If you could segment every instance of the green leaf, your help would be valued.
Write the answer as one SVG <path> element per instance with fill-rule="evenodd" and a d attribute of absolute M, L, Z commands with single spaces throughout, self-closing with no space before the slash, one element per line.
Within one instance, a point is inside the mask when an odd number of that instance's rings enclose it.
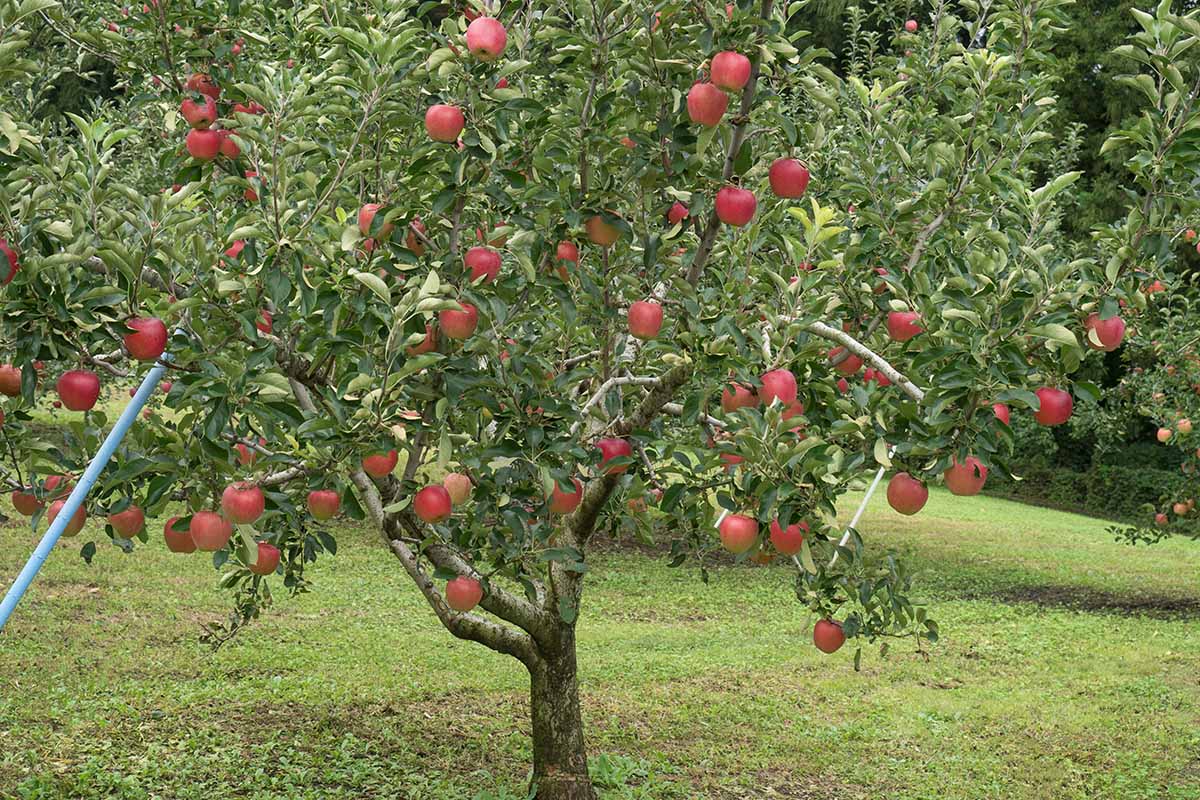
<path fill-rule="evenodd" d="M 391 304 L 391 295 L 390 290 L 383 280 L 373 273 L 355 271 L 351 273 L 353 277 L 365 286 L 370 289 L 386 303 Z"/>

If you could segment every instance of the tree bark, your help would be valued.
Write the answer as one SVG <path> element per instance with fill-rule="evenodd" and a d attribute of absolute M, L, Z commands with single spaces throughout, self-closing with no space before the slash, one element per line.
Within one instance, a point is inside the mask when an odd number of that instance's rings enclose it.
<path fill-rule="evenodd" d="M 589 776 L 578 687 L 574 627 L 560 623 L 554 649 L 542 648 L 539 656 L 529 668 L 531 679 L 531 706 L 533 757 L 533 779 L 537 800 L 596 800 L 596 795 Z"/>

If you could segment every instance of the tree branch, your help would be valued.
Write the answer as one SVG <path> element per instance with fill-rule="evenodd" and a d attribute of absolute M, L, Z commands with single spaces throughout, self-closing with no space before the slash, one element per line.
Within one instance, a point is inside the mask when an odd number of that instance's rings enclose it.
<path fill-rule="evenodd" d="M 924 400 L 924 391 L 911 382 L 885 359 L 845 332 L 821 322 L 814 322 L 805 326 L 809 332 L 840 344 L 850 351 L 867 361 L 918 403 Z"/>

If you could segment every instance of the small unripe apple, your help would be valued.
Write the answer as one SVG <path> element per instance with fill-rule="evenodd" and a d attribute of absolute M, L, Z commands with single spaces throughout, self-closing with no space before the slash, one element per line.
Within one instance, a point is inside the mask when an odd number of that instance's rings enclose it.
<path fill-rule="evenodd" d="M 744 88 L 749 80 L 751 72 L 751 63 L 748 57 L 733 51 L 723 51 L 718 53 L 713 57 L 710 68 L 710 76 L 714 85 L 729 91 L 739 91 Z"/>
<path fill-rule="evenodd" d="M 428 135 L 435 141 L 447 143 L 456 142 L 465 126 L 465 118 L 461 109 L 451 105 L 443 104 L 436 104 L 428 108 L 425 117 L 425 124 Z"/>
<path fill-rule="evenodd" d="M 549 500 L 549 508 L 552 513 L 559 514 L 565 514 L 572 513 L 579 505 L 583 496 L 582 484 L 578 478 L 571 478 L 575 489 L 571 492 L 565 492 L 561 490 L 556 482 L 552 490 Z"/>
<path fill-rule="evenodd" d="M 901 472 L 893 476 L 887 487 L 887 499 L 892 508 L 903 515 L 914 515 L 922 509 L 928 500 L 928 489 L 922 482 L 914 478 L 906 472 Z"/>
<path fill-rule="evenodd" d="M 786 529 L 781 526 L 777 519 L 770 524 L 770 541 L 779 553 L 786 556 L 793 556 L 801 551 L 805 534 L 810 530 L 807 523 L 802 521 L 788 525 Z"/>
<path fill-rule="evenodd" d="M 715 201 L 715 207 L 718 218 L 725 223 L 737 227 L 741 227 L 749 223 L 756 213 L 757 202 L 753 193 L 748 190 L 732 186 L 726 186 L 718 191 Z"/>
<path fill-rule="evenodd" d="M 419 518 L 428 523 L 438 523 L 444 521 L 450 517 L 452 512 L 452 501 L 449 493 L 443 485 L 431 485 L 418 490 L 413 500 L 413 510 Z"/>
<path fill-rule="evenodd" d="M 108 522 L 116 532 L 125 538 L 131 538 L 143 530 L 145 523 L 145 515 L 141 508 L 136 505 L 130 505 L 123 511 L 108 515 Z"/>
<path fill-rule="evenodd" d="M 398 462 L 398 453 L 394 448 L 387 453 L 370 455 L 364 458 L 362 462 L 363 470 L 369 475 L 373 477 L 383 477 L 390 474 L 395 468 Z"/>
<path fill-rule="evenodd" d="M 224 516 L 233 523 L 242 524 L 252 524 L 261 516 L 265 508 L 265 498 L 261 488 L 249 482 L 237 482 L 226 487 L 222 495 L 221 506 Z"/>
<path fill-rule="evenodd" d="M 87 519 L 87 515 L 82 503 L 66 524 L 61 534 L 62 537 L 72 537 L 78 534 L 82 529 Z M 52 524 L 64 507 L 66 500 L 59 500 L 52 503 L 47 513 L 47 521 Z"/>
<path fill-rule="evenodd" d="M 608 462 L 615 458 L 632 456 L 632 446 L 626 439 L 606 438 L 597 441 L 596 446 L 601 452 L 601 460 L 600 465 L 603 470 Z M 606 474 L 620 474 L 627 471 L 629 465 L 611 467 L 605 470 Z"/>
<path fill-rule="evenodd" d="M 73 370 L 62 374 L 56 383 L 56 389 L 61 400 L 65 407 L 74 411 L 87 411 L 94 407 L 98 399 L 100 391 L 100 380 L 95 373 L 84 370 Z"/>
<path fill-rule="evenodd" d="M 635 337 L 642 340 L 651 340 L 657 337 L 662 327 L 664 311 L 661 304 L 651 301 L 638 301 L 631 304 L 628 313 L 628 323 L 630 334 Z"/>
<path fill-rule="evenodd" d="M 810 181 L 810 173 L 806 166 L 798 160 L 787 158 L 779 158 L 773 162 L 769 169 L 768 176 L 772 191 L 777 197 L 795 199 L 803 196 Z"/>
<path fill-rule="evenodd" d="M 944 481 L 946 486 L 952 494 L 960 496 L 973 496 L 978 494 L 982 489 L 986 481 L 989 469 L 973 456 L 969 456 L 964 463 L 960 464 L 955 460 L 950 468 L 946 469 L 943 474 Z"/>
<path fill-rule="evenodd" d="M 841 625 L 836 621 L 825 619 L 817 622 L 814 627 L 813 636 L 814 645 L 825 654 L 832 654 L 843 646 L 846 637 Z"/>
<path fill-rule="evenodd" d="M 460 310 L 446 309 L 441 311 L 438 318 L 441 331 L 450 339 L 459 340 L 464 340 L 468 338 L 475 332 L 478 322 L 478 309 L 472 304 L 460 301 Z"/>
<path fill-rule="evenodd" d="M 210 129 L 193 129 L 187 134 L 185 142 L 188 153 L 194 158 L 201 161 L 214 161 L 221 152 L 222 138 L 218 131 Z"/>
<path fill-rule="evenodd" d="M 727 94 L 711 83 L 697 82 L 689 90 L 686 100 L 688 114 L 691 121 L 709 127 L 714 127 L 719 125 L 728 108 L 729 98 Z"/>
<path fill-rule="evenodd" d="M 464 258 L 465 265 L 470 270 L 470 280 L 474 282 L 482 278 L 484 283 L 490 283 L 495 280 L 501 269 L 502 261 L 500 253 L 488 247 L 477 247 L 469 248 Z"/>
<path fill-rule="evenodd" d="M 920 324 L 920 314 L 913 312 L 890 311 L 887 318 L 887 328 L 890 338 L 897 342 L 907 342 L 924 331 Z"/>
<path fill-rule="evenodd" d="M 483 597 L 483 591 L 481 583 L 476 579 L 466 576 L 458 576 L 447 583 L 445 592 L 447 604 L 454 610 L 461 613 L 469 612 L 477 606 Z"/>
<path fill-rule="evenodd" d="M 722 521 L 719 527 L 719 534 L 722 546 L 732 554 L 740 554 L 748 551 L 756 544 L 758 536 L 758 522 L 753 518 L 745 515 L 731 514 Z"/>
<path fill-rule="evenodd" d="M 1042 387 L 1035 392 L 1040 402 L 1040 409 L 1035 414 L 1035 421 L 1044 426 L 1055 426 L 1065 423 L 1071 416 L 1073 409 L 1073 401 L 1071 396 L 1068 392 L 1052 387 Z"/>
<path fill-rule="evenodd" d="M 478 60 L 488 62 L 496 60 L 507 46 L 507 33 L 503 24 L 496 19 L 491 17 L 481 16 L 471 22 L 468 26 L 466 33 L 466 44 L 468 51 Z"/>
<path fill-rule="evenodd" d="M 442 484 L 449 494 L 451 499 L 452 505 L 457 506 L 461 505 L 471 498 L 473 484 L 468 475 L 453 472 L 446 475 L 443 479 Z"/>
<path fill-rule="evenodd" d="M 132 332 L 124 335 L 124 344 L 126 349 L 133 358 L 142 361 L 154 361 L 164 352 L 168 335 L 166 325 L 159 318 L 134 318 L 127 321 L 126 325 Z"/>

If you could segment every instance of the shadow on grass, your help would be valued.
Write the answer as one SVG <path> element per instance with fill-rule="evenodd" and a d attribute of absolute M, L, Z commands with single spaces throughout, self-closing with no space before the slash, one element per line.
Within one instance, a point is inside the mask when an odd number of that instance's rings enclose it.
<path fill-rule="evenodd" d="M 1144 616 L 1158 619 L 1179 620 L 1200 619 L 1200 598 L 1195 598 L 1149 594 L 1138 595 L 1112 592 L 1077 585 L 1029 584 L 993 587 L 983 591 L 964 587 L 958 595 L 964 600 L 997 600 L 1009 603 L 1030 603 L 1043 607 L 1065 609 L 1091 613 L 1127 616 Z"/>

